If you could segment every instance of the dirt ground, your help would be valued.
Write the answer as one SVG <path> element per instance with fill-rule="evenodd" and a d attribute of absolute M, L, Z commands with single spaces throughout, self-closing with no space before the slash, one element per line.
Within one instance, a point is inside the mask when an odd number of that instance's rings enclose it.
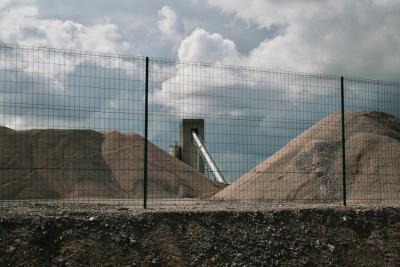
<path fill-rule="evenodd" d="M 211 211 L 211 208 L 193 211 L 181 209 L 146 210 L 119 205 L 91 204 L 24 204 L 0 207 L 0 266 L 380 266 L 400 266 L 400 207 L 321 207 L 313 206 L 301 208 L 273 207 L 258 209 L 253 208 Z"/>

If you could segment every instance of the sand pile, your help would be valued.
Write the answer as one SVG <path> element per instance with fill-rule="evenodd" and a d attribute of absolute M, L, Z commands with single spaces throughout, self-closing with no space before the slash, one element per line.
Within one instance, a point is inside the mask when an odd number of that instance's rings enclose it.
<path fill-rule="evenodd" d="M 261 163 L 230 186 L 215 195 L 212 199 L 225 200 L 245 200 L 252 199 L 272 201 L 304 201 L 333 202 L 341 200 L 342 190 L 341 113 L 335 113 L 326 117 L 294 139 L 273 155 Z M 377 111 L 369 112 L 350 112 L 345 114 L 346 134 L 347 193 L 349 202 L 389 202 L 400 201 L 400 120 L 388 114 Z"/>
<path fill-rule="evenodd" d="M 59 199 L 90 198 L 133 198 L 143 196 L 143 138 L 135 134 L 107 133 L 101 133 L 89 130 L 35 130 L 17 131 L 4 127 L 0 127 L 0 199 Z M 210 192 L 217 192 L 221 187 L 187 165 L 177 160 L 150 143 L 149 148 L 149 197 L 155 198 L 168 197 L 172 198 L 181 197 L 197 197 Z"/>
<path fill-rule="evenodd" d="M 223 188 L 223 186 L 210 180 L 205 176 L 188 165 L 177 159 L 171 156 L 153 144 L 149 143 L 148 150 L 148 177 L 148 194 L 150 198 L 198 197 L 217 192 Z M 104 133 L 105 139 L 102 145 L 102 149 L 104 158 L 117 180 L 119 185 L 124 188 L 129 197 L 143 197 L 143 192 L 142 188 L 143 180 L 143 176 L 144 142 L 141 136 L 134 134 L 122 134 L 117 132 Z"/>

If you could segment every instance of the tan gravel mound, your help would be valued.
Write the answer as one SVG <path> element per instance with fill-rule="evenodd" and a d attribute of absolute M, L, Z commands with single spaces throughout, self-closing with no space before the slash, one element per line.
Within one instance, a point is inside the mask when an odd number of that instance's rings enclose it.
<path fill-rule="evenodd" d="M 326 117 L 291 141 L 276 153 L 258 165 L 231 185 L 215 195 L 212 199 L 221 200 L 247 200 L 251 199 L 273 201 L 302 201 L 333 202 L 340 201 L 342 196 L 341 117 L 340 113 L 335 113 Z M 349 202 L 393 202 L 400 201 L 400 120 L 388 114 L 377 111 L 369 112 L 350 112 L 345 114 L 346 120 L 346 139 L 347 193 Z"/>
<path fill-rule="evenodd" d="M 0 199 L 67 199 L 90 198 L 130 198 L 143 196 L 143 138 L 135 134 L 101 133 L 90 130 L 52 130 L 54 129 L 17 131 L 4 127 L 0 127 Z M 216 192 L 220 187 L 187 165 L 177 160 L 150 143 L 149 162 L 149 197 L 197 197 L 212 191 Z"/>
<path fill-rule="evenodd" d="M 149 143 L 148 150 L 148 194 L 150 198 L 156 198 L 197 197 L 208 194 L 212 192 L 218 192 L 223 186 L 210 180 L 202 174 L 181 161 L 171 156 L 153 144 Z M 110 167 L 119 184 L 124 188 L 129 197 L 143 197 L 143 192 L 142 188 L 143 182 L 143 176 L 144 142 L 141 136 L 134 134 L 124 134 L 117 132 L 104 133 L 105 139 L 102 145 L 102 149 L 105 160 Z"/>

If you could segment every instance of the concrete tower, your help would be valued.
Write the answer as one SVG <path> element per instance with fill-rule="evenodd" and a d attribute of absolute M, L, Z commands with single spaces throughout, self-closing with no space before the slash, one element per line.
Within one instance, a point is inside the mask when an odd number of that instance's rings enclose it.
<path fill-rule="evenodd" d="M 200 138 L 204 141 L 204 119 L 183 119 L 180 125 L 180 145 L 182 154 L 182 161 L 200 172 L 204 172 L 204 162 L 200 154 L 199 154 L 193 141 L 192 131 L 196 131 Z"/>

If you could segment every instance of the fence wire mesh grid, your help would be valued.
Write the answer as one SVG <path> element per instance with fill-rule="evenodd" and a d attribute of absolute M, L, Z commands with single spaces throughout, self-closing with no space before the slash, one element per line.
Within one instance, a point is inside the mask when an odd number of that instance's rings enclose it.
<path fill-rule="evenodd" d="M 161 59 L 1 44 L 0 50 L 0 199 L 3 204 L 25 201 L 38 201 L 107 202 L 156 207 L 160 205 L 193 205 L 197 203 L 246 202 L 258 205 L 271 203 L 398 204 L 400 197 L 400 82 L 375 81 L 355 78 L 312 74 Z"/>

